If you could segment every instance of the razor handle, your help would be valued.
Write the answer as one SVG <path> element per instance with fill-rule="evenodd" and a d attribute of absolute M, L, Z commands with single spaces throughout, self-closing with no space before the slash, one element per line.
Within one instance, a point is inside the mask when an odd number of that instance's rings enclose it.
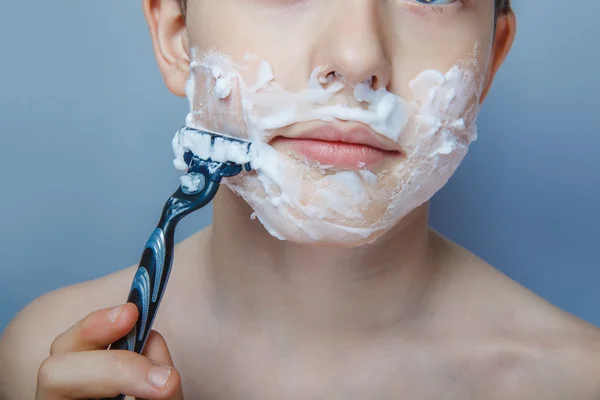
<path fill-rule="evenodd" d="M 174 236 L 177 223 L 188 214 L 205 206 L 214 198 L 219 187 L 219 183 L 206 178 L 200 185 L 195 193 L 184 192 L 181 187 L 172 195 L 164 206 L 160 221 L 145 245 L 127 300 L 137 306 L 140 315 L 135 325 L 127 335 L 110 345 L 109 350 L 125 350 L 142 353 L 164 293 L 169 278 L 174 256 Z M 121 394 L 113 398 L 101 400 L 125 400 L 125 395 Z"/>
<path fill-rule="evenodd" d="M 244 170 L 251 171 L 251 164 L 240 165 L 230 162 L 217 162 L 200 159 L 188 150 L 183 158 L 189 167 L 187 175 L 194 178 L 195 187 L 191 189 L 180 186 L 167 201 L 163 209 L 159 223 L 145 245 L 138 268 L 134 277 L 127 301 L 136 305 L 140 314 L 135 325 L 127 335 L 109 346 L 109 350 L 127 350 L 142 354 L 168 281 L 174 256 L 174 236 L 176 227 L 179 221 L 189 214 L 209 204 L 216 194 L 223 178 L 235 176 Z M 125 395 L 121 394 L 113 398 L 100 400 L 125 400 Z"/>

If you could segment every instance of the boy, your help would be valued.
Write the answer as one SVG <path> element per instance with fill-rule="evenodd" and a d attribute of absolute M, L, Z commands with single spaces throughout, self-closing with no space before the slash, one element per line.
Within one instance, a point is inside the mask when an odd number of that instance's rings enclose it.
<path fill-rule="evenodd" d="M 190 123 L 249 138 L 274 153 L 278 172 L 287 178 L 278 182 L 266 169 L 229 182 L 214 201 L 214 225 L 179 245 L 170 283 L 154 327 L 144 355 L 102 350 L 131 329 L 138 315 L 132 304 L 106 309 L 125 300 L 136 267 L 47 294 L 31 304 L 14 319 L 0 341 L 0 394 L 2 399 L 70 399 L 109 397 L 121 393 L 145 399 L 248 399 L 568 399 L 600 399 L 600 335 L 598 329 L 552 306 L 465 250 L 438 235 L 427 226 L 427 198 L 443 185 L 461 160 L 474 133 L 476 113 L 511 45 L 516 23 L 508 2 L 489 0 L 292 0 L 195 0 L 187 4 L 174 0 L 143 0 L 159 66 L 169 89 L 177 95 L 192 94 Z M 259 103 L 282 87 L 299 94 L 316 71 L 313 82 L 331 96 L 331 103 L 368 112 L 375 103 L 359 93 L 373 93 L 420 106 L 403 125 L 397 141 L 381 126 L 342 115 L 328 123 L 315 119 L 278 127 L 273 135 L 257 138 L 248 121 L 256 115 L 231 105 L 250 98 L 270 113 L 279 105 Z M 278 85 L 243 95 L 244 67 L 228 90 L 208 94 L 227 71 L 245 62 L 248 51 L 269 62 Z M 318 203 L 323 190 L 323 203 L 337 195 L 343 207 Z M 449 130 L 426 131 L 423 127 L 430 123 Z M 323 158 L 332 161 L 332 169 L 324 168 Z M 295 192 L 285 185 L 295 181 Z"/>

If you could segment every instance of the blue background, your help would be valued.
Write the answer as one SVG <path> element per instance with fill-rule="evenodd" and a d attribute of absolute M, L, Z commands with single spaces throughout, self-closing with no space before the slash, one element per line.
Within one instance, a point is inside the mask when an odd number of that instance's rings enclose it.
<path fill-rule="evenodd" d="M 188 105 L 168 92 L 157 69 L 139 1 L 108 0 L 98 1 L 64 0 L 59 1 L 28 0 L 5 2 L 0 13 L 0 293 L 0 331 L 27 302 L 52 289 L 106 274 L 138 262 L 145 239 L 152 232 L 163 204 L 179 182 L 173 166 L 170 144 L 174 130 L 182 124 Z M 600 326 L 600 231 L 600 119 L 598 90 L 600 86 L 598 45 L 600 2 L 586 2 L 585 11 L 566 0 L 527 0 L 516 4 L 519 26 L 516 43 L 496 82 L 480 116 L 480 136 L 457 173 L 432 202 L 432 225 L 552 303 Z M 208 209 L 185 220 L 179 232 L 179 241 L 210 222 Z"/>

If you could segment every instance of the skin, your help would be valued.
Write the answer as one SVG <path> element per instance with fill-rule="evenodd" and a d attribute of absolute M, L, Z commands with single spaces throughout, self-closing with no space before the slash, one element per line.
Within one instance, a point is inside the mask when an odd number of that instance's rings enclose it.
<path fill-rule="evenodd" d="M 248 218 L 251 212 L 247 204 L 228 190 L 221 190 L 214 204 L 214 225 L 179 244 L 168 290 L 154 326 L 162 335 L 153 333 L 145 356 L 100 350 L 130 329 L 137 317 L 135 306 L 124 307 L 116 324 L 107 320 L 106 308 L 121 304 L 127 295 L 136 266 L 105 277 L 54 291 L 36 300 L 17 315 L 0 339 L 0 399 L 65 399 L 112 396 L 119 392 L 148 399 L 277 399 L 287 398 L 322 399 L 558 399 L 600 400 L 600 330 L 560 310 L 427 227 L 427 203 L 412 212 L 372 245 L 349 249 L 301 246 L 271 238 L 258 222 Z M 489 50 L 480 54 L 486 84 L 478 96 L 483 102 L 495 74 L 511 46 L 515 30 L 515 18 L 512 13 L 499 17 L 493 38 L 493 0 L 472 1 L 463 7 L 441 13 L 404 1 L 340 0 L 316 1 L 234 0 L 195 0 L 190 3 L 185 23 L 176 0 L 143 0 L 159 67 L 171 92 L 183 96 L 188 70 L 190 46 L 217 47 L 235 57 L 254 49 L 268 59 L 288 88 L 293 89 L 315 65 L 327 64 L 358 81 L 371 75 L 400 95 L 415 72 L 427 67 L 445 70 L 471 51 L 474 42 Z M 164 390 L 150 389 L 147 376 L 157 363 L 173 367 Z M 303 29 L 298 17 L 315 18 L 308 26 L 324 29 Z M 289 39 L 275 34 L 288 26 Z"/>

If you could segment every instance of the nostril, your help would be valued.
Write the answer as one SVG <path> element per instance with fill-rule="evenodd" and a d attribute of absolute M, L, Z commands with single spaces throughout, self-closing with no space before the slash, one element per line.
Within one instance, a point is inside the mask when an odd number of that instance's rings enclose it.
<path fill-rule="evenodd" d="M 333 71 L 331 72 L 330 72 L 326 75 L 319 78 L 319 80 L 322 84 L 326 84 L 330 83 L 335 79 L 336 75 L 337 74 Z"/>
<path fill-rule="evenodd" d="M 321 82 L 324 83 L 330 83 L 336 80 L 343 80 L 343 75 L 339 73 L 336 71 L 330 71 L 325 77 L 321 78 Z"/>
<path fill-rule="evenodd" d="M 345 79 L 343 75 L 334 70 L 332 70 L 326 74 L 319 76 L 318 80 L 322 87 L 330 91 L 335 92 L 342 88 L 345 84 Z"/>
<path fill-rule="evenodd" d="M 370 88 L 375 90 L 379 88 L 378 87 L 380 80 L 376 75 L 372 75 L 372 76 L 365 80 L 360 83 L 363 85 L 365 85 Z"/>
<path fill-rule="evenodd" d="M 375 75 L 374 74 L 371 78 L 371 82 L 372 88 L 378 88 L 379 84 L 379 78 Z"/>

